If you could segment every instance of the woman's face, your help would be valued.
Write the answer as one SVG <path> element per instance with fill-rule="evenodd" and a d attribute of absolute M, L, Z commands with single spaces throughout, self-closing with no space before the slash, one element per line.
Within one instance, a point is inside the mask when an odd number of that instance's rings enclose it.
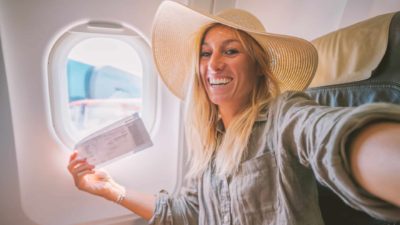
<path fill-rule="evenodd" d="M 256 63 L 251 59 L 233 30 L 224 26 L 215 26 L 208 31 L 205 36 L 201 47 L 199 67 L 202 80 L 209 98 L 212 102 L 220 107 L 230 107 L 235 110 L 240 109 L 246 105 L 250 101 L 252 91 L 256 84 L 257 80 L 257 70 Z"/>

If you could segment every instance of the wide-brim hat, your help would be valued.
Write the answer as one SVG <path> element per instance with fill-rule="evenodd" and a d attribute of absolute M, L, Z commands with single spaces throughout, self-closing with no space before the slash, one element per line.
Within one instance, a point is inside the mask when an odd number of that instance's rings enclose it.
<path fill-rule="evenodd" d="M 251 36 L 264 48 L 269 58 L 271 72 L 273 73 L 277 80 L 281 91 L 292 90 L 304 90 L 310 83 L 314 75 L 318 61 L 318 57 L 317 52 L 311 43 L 303 39 L 291 36 L 267 33 L 263 25 L 255 16 L 248 12 L 243 10 L 234 8 L 225 10 L 215 15 L 197 10 L 173 1 L 163 1 L 159 7 L 153 23 L 152 40 L 152 48 L 155 64 L 161 77 L 171 92 L 181 99 L 185 98 L 188 89 L 190 77 L 193 73 L 193 53 L 194 49 L 193 36 L 200 28 L 206 24 L 213 23 L 218 23 L 247 32 Z"/>

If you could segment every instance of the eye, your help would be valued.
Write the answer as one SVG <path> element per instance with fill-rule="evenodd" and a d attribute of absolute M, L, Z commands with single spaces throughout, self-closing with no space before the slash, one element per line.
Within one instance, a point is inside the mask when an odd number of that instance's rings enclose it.
<path fill-rule="evenodd" d="M 211 52 L 207 51 L 201 51 L 200 53 L 200 57 L 203 58 L 203 57 L 207 57 L 211 56 Z"/>
<path fill-rule="evenodd" d="M 229 49 L 225 51 L 224 54 L 229 55 L 234 55 L 240 52 L 236 49 Z"/>

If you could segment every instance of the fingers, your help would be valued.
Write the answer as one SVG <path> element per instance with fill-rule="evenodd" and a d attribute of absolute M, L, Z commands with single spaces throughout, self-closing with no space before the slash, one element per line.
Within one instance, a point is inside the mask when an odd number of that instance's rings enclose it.
<path fill-rule="evenodd" d="M 70 160 L 70 162 L 76 158 L 78 154 L 78 153 L 75 149 L 71 155 L 70 156 L 69 162 Z"/>
<path fill-rule="evenodd" d="M 74 168 L 75 168 L 81 164 L 87 164 L 87 163 L 86 159 L 79 158 L 78 156 L 78 152 L 75 150 L 70 156 L 69 163 L 67 167 L 71 174 L 73 172 Z"/>
<path fill-rule="evenodd" d="M 86 175 L 95 173 L 94 168 L 94 166 L 89 164 L 86 160 L 87 159 L 82 159 L 78 157 L 78 155 L 77 151 L 74 151 L 70 156 L 68 167 L 67 167 L 74 180 L 76 186 L 80 189 L 84 186 L 85 178 L 84 178 Z"/>
<path fill-rule="evenodd" d="M 86 160 L 87 159 L 79 159 L 73 158 L 69 163 L 68 167 L 67 167 L 70 172 L 70 173 L 74 173 L 73 172 L 75 168 L 80 166 L 84 164 L 88 164 Z"/>
<path fill-rule="evenodd" d="M 84 172 L 86 171 L 90 171 L 94 169 L 94 166 L 89 164 L 84 161 L 85 162 L 81 164 L 72 169 L 73 173 L 79 175 Z"/>
<path fill-rule="evenodd" d="M 72 168 L 71 173 L 73 177 L 75 185 L 80 189 L 83 189 L 87 180 L 85 176 L 89 174 L 93 174 L 96 172 L 92 169 L 95 167 L 87 163 L 82 163 L 84 164 L 80 164 L 74 168 Z"/>
<path fill-rule="evenodd" d="M 78 162 L 74 159 L 77 159 L 78 153 L 76 150 L 70 155 L 69 162 L 69 163 L 67 167 L 70 173 L 72 173 L 72 168 L 74 168 Z"/>
<path fill-rule="evenodd" d="M 94 168 L 94 166 L 87 163 L 86 159 L 78 159 L 71 161 L 71 162 L 68 167 L 69 172 L 75 177 L 82 177 L 82 173 L 86 172 L 87 171 L 92 171 Z"/>

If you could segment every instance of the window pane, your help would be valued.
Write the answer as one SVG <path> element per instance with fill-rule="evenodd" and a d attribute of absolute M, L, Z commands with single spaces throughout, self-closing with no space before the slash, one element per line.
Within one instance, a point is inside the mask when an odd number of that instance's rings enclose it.
<path fill-rule="evenodd" d="M 110 122 L 133 113 L 134 112 L 141 112 L 142 106 L 142 63 L 135 49 L 130 45 L 121 40 L 109 38 L 89 38 L 77 44 L 71 51 L 68 56 L 67 69 L 68 90 L 70 117 L 72 123 L 78 130 L 83 132 L 95 129 Z"/>

